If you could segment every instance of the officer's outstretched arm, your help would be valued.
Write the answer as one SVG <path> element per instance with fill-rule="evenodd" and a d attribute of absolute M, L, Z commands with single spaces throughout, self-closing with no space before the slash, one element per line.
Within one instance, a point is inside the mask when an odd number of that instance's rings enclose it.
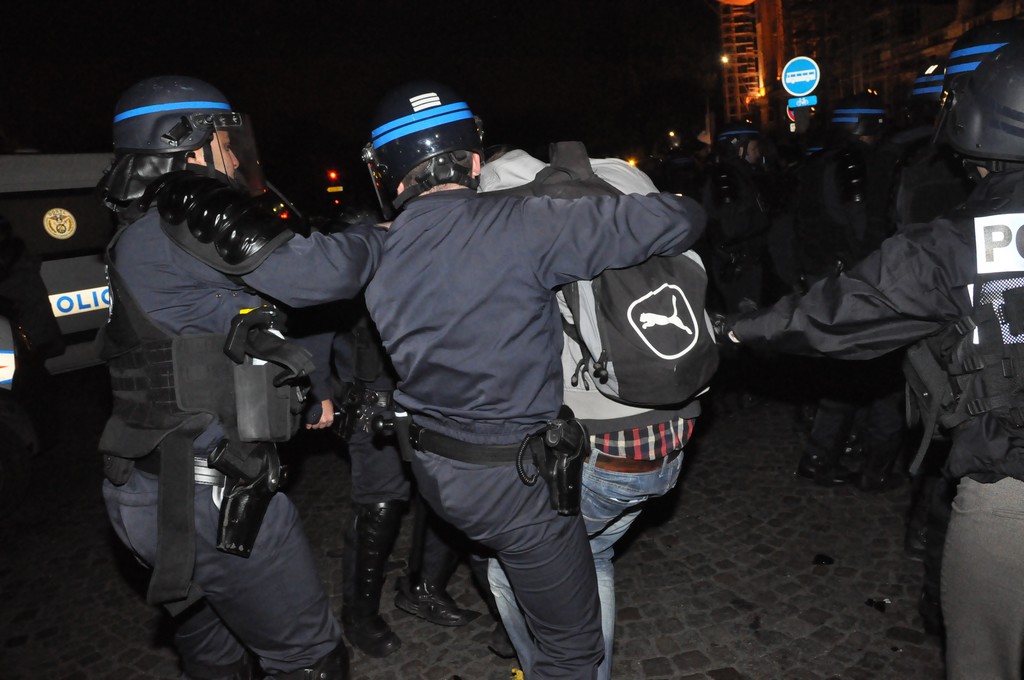
<path fill-rule="evenodd" d="M 183 171 L 165 175 L 153 186 L 155 203 L 161 216 L 162 228 L 173 241 L 212 268 L 230 275 L 243 275 L 257 268 L 275 249 L 294 235 L 285 221 L 271 211 L 261 196 L 252 197 L 216 179 Z"/>

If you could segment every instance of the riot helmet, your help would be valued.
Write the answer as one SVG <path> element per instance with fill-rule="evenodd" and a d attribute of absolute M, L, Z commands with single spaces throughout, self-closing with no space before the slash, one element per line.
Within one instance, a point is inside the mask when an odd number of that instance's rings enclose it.
<path fill-rule="evenodd" d="M 941 98 L 944 69 L 940 63 L 933 63 L 926 65 L 915 78 L 909 97 L 913 100 L 929 101 L 937 103 Z"/>
<path fill-rule="evenodd" d="M 958 153 L 991 170 L 1001 170 L 1006 163 L 1024 163 L 1024 41 L 1018 40 L 986 55 L 967 77 L 956 83 L 946 112 L 942 119 L 940 132 L 947 143 Z"/>
<path fill-rule="evenodd" d="M 436 186 L 453 182 L 475 189 L 478 181 L 472 174 L 472 153 L 483 154 L 481 125 L 464 100 L 445 85 L 428 81 L 417 81 L 398 87 L 383 98 L 374 116 L 370 142 L 363 149 L 363 159 L 367 164 L 386 220 L 407 201 Z M 404 183 L 401 194 L 398 187 Z"/>
<path fill-rule="evenodd" d="M 830 125 L 834 131 L 850 136 L 861 137 L 880 135 L 884 131 L 887 120 L 885 109 L 880 97 L 872 92 L 863 92 L 842 98 L 833 111 L 830 120 Z"/>
<path fill-rule="evenodd" d="M 906 118 L 905 123 L 912 126 L 933 124 L 938 114 L 943 90 L 944 68 L 942 64 L 934 62 L 926 65 L 919 71 L 912 84 L 904 105 Z"/>
<path fill-rule="evenodd" d="M 756 126 L 748 121 L 739 120 L 726 123 L 716 135 L 716 147 L 721 159 L 732 158 L 740 158 L 753 164 L 761 162 L 760 150 L 758 149 L 757 158 L 750 159 L 751 142 L 760 141 L 760 133 Z"/>
<path fill-rule="evenodd" d="M 115 106 L 112 131 L 115 160 L 99 185 L 109 207 L 116 211 L 140 197 L 146 186 L 158 177 L 173 171 L 188 170 L 220 179 L 254 194 L 262 193 L 264 186 L 262 172 L 249 119 L 233 109 L 224 95 L 210 84 L 195 78 L 183 76 L 157 76 L 140 81 L 126 90 Z"/>
<path fill-rule="evenodd" d="M 1024 22 L 1014 19 L 991 22 L 974 28 L 961 35 L 953 44 L 945 67 L 943 85 L 943 101 L 949 97 L 954 87 L 979 66 L 985 58 L 1012 41 L 1018 41 L 1024 38 Z"/>
<path fill-rule="evenodd" d="M 953 105 L 956 97 L 979 66 L 993 56 L 1002 48 L 1011 42 L 1019 42 L 1024 40 L 1024 22 L 1013 19 L 988 23 L 974 28 L 966 32 L 954 42 L 945 67 L 942 98 L 935 142 L 940 143 L 948 142 L 946 135 L 948 128 L 945 119 Z"/>

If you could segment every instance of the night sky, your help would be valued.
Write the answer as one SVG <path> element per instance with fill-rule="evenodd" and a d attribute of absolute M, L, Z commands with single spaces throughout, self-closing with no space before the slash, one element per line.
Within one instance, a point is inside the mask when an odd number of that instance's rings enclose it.
<path fill-rule="evenodd" d="M 235 108 L 253 117 L 267 175 L 281 189 L 300 203 L 319 193 L 327 167 L 339 169 L 346 183 L 368 184 L 358 150 L 367 139 L 373 110 L 382 94 L 400 83 L 421 78 L 440 80 L 460 93 L 484 122 L 488 144 L 509 143 L 542 154 L 548 141 L 571 138 L 586 141 L 592 155 L 631 155 L 648 148 L 670 128 L 694 135 L 702 124 L 707 97 L 713 108 L 720 104 L 716 21 L 712 0 L 599 0 L 398 2 L 394 0 L 314 2 L 310 0 L 227 2 L 120 0 L 61 2 L 14 0 L 4 10 L 0 43 L 0 127 L 9 147 L 65 152 L 108 151 L 112 109 L 121 91 L 141 78 L 173 72 L 205 79 L 224 91 Z"/>

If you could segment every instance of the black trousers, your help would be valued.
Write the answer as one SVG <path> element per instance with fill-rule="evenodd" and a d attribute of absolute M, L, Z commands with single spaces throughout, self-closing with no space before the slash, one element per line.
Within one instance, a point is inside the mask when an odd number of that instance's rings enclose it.
<path fill-rule="evenodd" d="M 271 675 L 306 668 L 333 651 L 341 639 L 341 628 L 334 615 L 317 572 L 314 558 L 294 504 L 282 493 L 276 494 L 270 503 L 249 559 L 217 551 L 216 540 L 219 512 L 211 497 L 212 486 L 196 485 L 195 496 L 196 556 L 193 580 L 205 593 L 205 602 L 216 616 L 205 615 L 186 619 L 174 640 L 185 667 L 224 667 L 239 661 L 247 647 L 258 656 L 263 670 Z M 103 493 L 111 523 L 120 540 L 147 564 L 153 564 L 157 549 L 157 520 L 158 478 L 136 470 L 122 487 L 103 481 Z"/>
<path fill-rule="evenodd" d="M 540 478 L 534 486 L 527 486 L 520 480 L 513 464 L 490 466 L 461 463 L 427 452 L 416 452 L 412 466 L 421 494 L 435 512 L 472 539 L 493 550 L 503 566 L 537 643 L 533 680 L 594 678 L 603 653 L 600 611 L 594 562 L 583 521 L 579 515 L 565 516 L 557 514 L 549 505 L 547 488 Z M 536 474 L 532 464 L 526 464 L 527 474 Z"/>

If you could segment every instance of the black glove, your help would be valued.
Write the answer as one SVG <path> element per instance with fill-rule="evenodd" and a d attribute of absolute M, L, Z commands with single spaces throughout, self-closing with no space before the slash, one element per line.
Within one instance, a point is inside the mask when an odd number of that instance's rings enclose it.
<path fill-rule="evenodd" d="M 755 301 L 749 298 L 744 297 L 739 302 L 737 306 L 740 314 L 743 315 L 749 315 L 759 311 L 759 306 Z"/>
<path fill-rule="evenodd" d="M 732 318 L 724 313 L 718 312 L 709 312 L 709 317 L 711 321 L 713 330 L 716 340 L 719 344 L 726 343 L 730 344 L 734 342 L 728 336 L 732 326 Z"/>
<path fill-rule="evenodd" d="M 318 423 L 323 415 L 322 401 L 313 401 L 305 409 L 303 413 L 303 423 L 309 425 L 314 425 Z"/>

